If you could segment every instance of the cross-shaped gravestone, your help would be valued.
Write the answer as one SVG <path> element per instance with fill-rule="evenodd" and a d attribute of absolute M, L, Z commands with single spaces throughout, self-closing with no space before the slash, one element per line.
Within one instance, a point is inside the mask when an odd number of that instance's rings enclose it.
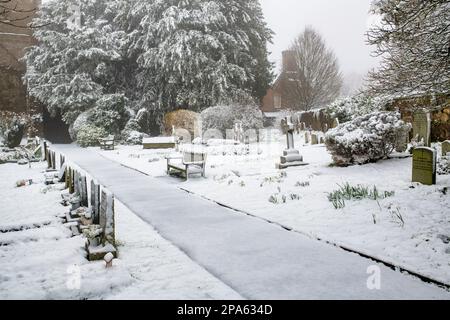
<path fill-rule="evenodd" d="M 287 148 L 288 150 L 295 149 L 294 140 L 294 132 L 295 128 L 290 117 L 287 117 L 281 121 L 282 130 L 285 135 L 286 135 L 287 141 Z"/>

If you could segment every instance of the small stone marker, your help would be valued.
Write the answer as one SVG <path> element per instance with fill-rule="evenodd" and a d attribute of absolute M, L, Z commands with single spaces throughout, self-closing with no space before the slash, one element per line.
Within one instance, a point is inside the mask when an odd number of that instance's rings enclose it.
<path fill-rule="evenodd" d="M 65 181 L 66 177 L 66 166 L 67 168 L 66 164 L 63 164 L 60 169 L 58 176 L 58 177 L 59 182 L 61 182 Z"/>
<path fill-rule="evenodd" d="M 82 206 L 86 207 L 88 206 L 88 202 L 87 185 L 86 176 L 80 174 L 79 178 L 80 194 L 81 204 Z"/>
<path fill-rule="evenodd" d="M 432 185 L 436 184 L 436 164 L 437 154 L 435 150 L 427 147 L 418 147 L 413 150 L 413 163 L 412 182 L 417 182 L 426 185 Z"/>
<path fill-rule="evenodd" d="M 449 140 L 442 142 L 442 156 L 447 156 L 448 153 L 450 153 L 450 140 Z"/>
<path fill-rule="evenodd" d="M 309 132 L 305 132 L 305 144 L 309 144 L 310 142 L 309 136 Z"/>
<path fill-rule="evenodd" d="M 114 198 L 112 194 L 104 189 L 103 189 L 101 193 L 100 217 L 100 225 L 103 231 L 103 236 L 102 243 L 104 244 L 107 242 L 112 245 L 115 245 L 115 238 L 114 207 Z"/>
<path fill-rule="evenodd" d="M 56 154 L 53 150 L 52 153 L 52 169 L 56 170 Z"/>
<path fill-rule="evenodd" d="M 431 115 L 428 113 L 418 112 L 420 113 L 415 113 L 413 116 L 413 138 L 417 139 L 420 143 L 423 139 L 423 141 L 426 147 L 430 147 L 431 145 Z"/>
<path fill-rule="evenodd" d="M 90 202 L 92 210 L 93 218 L 93 223 L 95 224 L 99 224 L 100 201 L 100 185 L 98 184 L 93 180 L 91 180 L 91 200 Z"/>
<path fill-rule="evenodd" d="M 312 145 L 316 145 L 320 143 L 319 142 L 318 135 L 316 134 L 311 134 L 311 143 Z"/>
<path fill-rule="evenodd" d="M 105 267 L 107 268 L 111 268 L 113 263 L 114 255 L 110 252 L 109 252 L 105 255 L 104 259 L 105 263 Z"/>

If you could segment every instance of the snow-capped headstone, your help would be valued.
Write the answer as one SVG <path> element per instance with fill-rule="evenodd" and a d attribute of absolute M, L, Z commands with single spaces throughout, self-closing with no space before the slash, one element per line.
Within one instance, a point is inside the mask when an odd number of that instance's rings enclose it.
<path fill-rule="evenodd" d="M 450 151 L 450 140 L 448 140 L 443 142 L 441 147 L 442 151 L 442 156 L 447 156 Z"/>
<path fill-rule="evenodd" d="M 94 225 L 99 223 L 100 203 L 100 185 L 98 184 L 93 180 L 91 180 L 91 205 L 93 216 L 93 221 Z"/>
<path fill-rule="evenodd" d="M 53 150 L 52 152 L 52 169 L 55 170 L 56 170 L 56 154 Z"/>
<path fill-rule="evenodd" d="M 313 145 L 315 145 L 319 144 L 319 139 L 317 134 L 311 134 L 311 144 Z"/>
<path fill-rule="evenodd" d="M 412 178 L 412 182 L 417 182 L 426 185 L 432 185 L 436 184 L 436 170 L 437 152 L 433 149 L 426 147 L 418 147 L 413 150 L 413 163 Z"/>
<path fill-rule="evenodd" d="M 61 182 L 65 181 L 66 177 L 66 168 L 67 168 L 66 164 L 63 164 L 60 169 L 58 176 L 59 183 L 60 182 Z"/>
<path fill-rule="evenodd" d="M 413 138 L 417 140 L 417 142 L 422 142 L 423 140 L 425 147 L 430 147 L 431 145 L 431 117 L 430 113 L 420 112 L 413 114 Z"/>

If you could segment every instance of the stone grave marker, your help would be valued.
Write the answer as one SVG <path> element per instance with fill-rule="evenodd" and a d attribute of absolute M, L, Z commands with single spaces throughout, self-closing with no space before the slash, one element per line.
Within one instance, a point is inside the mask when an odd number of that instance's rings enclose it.
<path fill-rule="evenodd" d="M 305 132 L 305 144 L 309 144 L 310 142 L 309 136 L 309 132 Z"/>
<path fill-rule="evenodd" d="M 59 172 L 58 177 L 58 181 L 61 182 L 62 182 L 66 180 L 66 168 L 67 168 L 66 164 L 63 164 L 60 169 Z"/>
<path fill-rule="evenodd" d="M 423 140 L 425 146 L 430 147 L 431 145 L 431 116 L 429 113 L 419 112 L 420 113 L 415 113 L 413 117 L 413 138 L 420 142 Z"/>
<path fill-rule="evenodd" d="M 55 170 L 56 170 L 56 154 L 53 150 L 52 152 L 52 169 Z"/>
<path fill-rule="evenodd" d="M 313 145 L 315 145 L 319 144 L 319 139 L 317 134 L 311 134 L 311 144 Z"/>
<path fill-rule="evenodd" d="M 442 146 L 442 156 L 447 156 L 448 153 L 450 153 L 450 140 L 448 140 L 443 142 L 441 148 Z"/>
<path fill-rule="evenodd" d="M 88 206 L 88 202 L 87 185 L 86 176 L 82 174 L 80 174 L 79 177 L 79 184 L 80 192 L 81 206 L 86 207 Z"/>
<path fill-rule="evenodd" d="M 115 234 L 114 211 L 114 198 L 112 194 L 107 190 L 103 189 L 101 193 L 100 215 L 99 219 L 100 225 L 103 231 L 103 235 L 102 242 L 104 245 L 107 242 L 112 245 L 115 245 Z"/>
<path fill-rule="evenodd" d="M 436 184 L 436 164 L 437 154 L 435 150 L 427 147 L 418 147 L 413 150 L 413 163 L 412 178 L 412 182 L 417 182 L 421 183 L 425 185 L 432 185 Z"/>
<path fill-rule="evenodd" d="M 294 140 L 295 125 L 292 122 L 292 118 L 287 117 L 287 118 L 282 120 L 281 125 L 283 133 L 286 135 L 287 143 L 287 149 L 283 151 L 283 156 L 280 157 L 280 163 L 275 166 L 279 169 L 285 169 L 289 167 L 308 165 L 303 162 L 303 157 L 298 150 L 295 149 Z"/>
<path fill-rule="evenodd" d="M 93 180 L 91 180 L 91 195 L 90 202 L 92 210 L 93 216 L 93 223 L 95 224 L 99 224 L 100 203 L 100 185 L 98 184 Z"/>

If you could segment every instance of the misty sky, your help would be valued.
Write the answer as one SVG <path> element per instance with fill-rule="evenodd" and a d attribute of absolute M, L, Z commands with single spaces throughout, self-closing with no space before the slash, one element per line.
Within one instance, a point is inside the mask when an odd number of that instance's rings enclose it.
<path fill-rule="evenodd" d="M 303 31 L 306 25 L 310 25 L 320 32 L 325 39 L 328 46 L 332 48 L 338 57 L 342 70 L 345 74 L 356 73 L 363 74 L 377 65 L 376 59 L 370 56 L 371 50 L 365 43 L 365 33 L 371 19 L 368 13 L 372 0 L 260 0 L 268 23 L 271 29 L 276 33 L 274 37 L 274 44 L 268 48 L 272 51 L 271 60 L 277 62 L 277 71 L 279 71 L 279 63 L 281 59 L 281 52 L 289 47 L 296 35 Z"/>

